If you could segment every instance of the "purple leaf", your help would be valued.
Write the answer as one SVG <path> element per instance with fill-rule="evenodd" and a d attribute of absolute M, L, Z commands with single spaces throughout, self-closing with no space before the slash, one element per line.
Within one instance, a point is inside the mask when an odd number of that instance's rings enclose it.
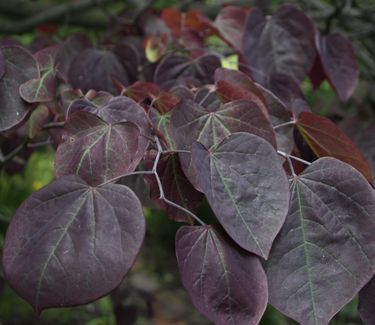
<path fill-rule="evenodd" d="M 359 304 L 358 308 L 359 314 L 361 318 L 366 325 L 370 325 L 375 324 L 375 312 L 374 314 L 375 306 L 375 277 L 360 291 L 359 296 Z"/>
<path fill-rule="evenodd" d="M 327 324 L 334 315 L 357 294 L 360 289 L 370 280 L 375 270 L 375 193 L 366 180 L 359 172 L 349 165 L 333 158 L 321 158 L 313 163 L 299 176 L 295 178 L 291 186 L 292 195 L 290 208 L 286 222 L 274 243 L 267 265 L 267 270 L 270 298 L 270 303 L 282 312 L 302 324 Z"/>
<path fill-rule="evenodd" d="M 57 180 L 35 193 L 24 202 L 17 211 L 7 231 L 3 252 L 3 265 L 6 279 L 19 295 L 29 302 L 38 313 L 47 308 L 72 306 L 86 304 L 107 294 L 118 286 L 133 264 L 142 244 L 145 233 L 145 222 L 141 205 L 134 193 L 127 186 L 112 184 L 92 188 L 76 176 L 70 175 Z"/>
<path fill-rule="evenodd" d="M 318 53 L 325 73 L 329 82 L 338 95 L 341 101 L 345 102 L 350 98 L 354 91 L 358 82 L 359 70 L 353 47 L 350 41 L 342 35 L 338 33 L 334 33 L 326 36 L 318 36 L 317 43 Z"/>
<path fill-rule="evenodd" d="M 182 99 L 172 112 L 171 122 L 170 126 L 172 135 L 178 150 L 190 150 L 190 146 L 194 141 L 198 141 L 208 148 L 219 143 L 224 138 L 230 134 L 236 132 L 247 132 L 252 133 L 264 138 L 276 147 L 275 133 L 269 120 L 254 101 L 244 100 L 238 100 L 223 104 L 217 101 L 213 101 L 213 105 L 203 106 L 190 100 Z M 198 188 L 198 182 L 196 176 L 191 168 L 190 154 L 180 154 L 182 166 L 192 184 Z M 207 100 L 201 102 L 204 104 Z M 211 96 L 215 96 L 214 92 Z"/>
<path fill-rule="evenodd" d="M 269 253 L 273 241 L 283 224 L 288 210 L 289 200 L 289 191 L 288 180 L 274 149 L 267 141 L 255 135 L 247 133 L 234 133 L 226 138 L 219 144 L 208 150 L 201 144 L 197 142 L 193 144 L 191 152 L 193 166 L 196 172 L 199 184 L 219 221 L 231 238 L 241 247 L 266 259 Z"/>
<path fill-rule="evenodd" d="M 302 81 L 310 70 L 313 64 L 316 55 L 314 43 L 315 29 L 312 22 L 302 11 L 291 5 L 284 5 L 277 10 L 270 19 L 266 19 L 260 10 L 255 8 L 251 10 L 248 16 L 243 39 L 243 54 L 251 69 L 253 78 L 258 82 L 262 84 L 266 84 L 268 76 L 274 73 L 281 73 L 286 74 L 294 78 L 298 81 Z"/>
<path fill-rule="evenodd" d="M 6 60 L 3 54 L 0 51 L 0 79 L 4 76 L 6 69 Z"/>
<path fill-rule="evenodd" d="M 57 177 L 70 174 L 77 174 L 89 184 L 95 186 L 111 179 L 134 171 L 143 156 L 144 152 L 137 152 L 138 144 L 139 128 L 131 122 L 108 123 L 93 114 L 86 112 L 77 112 L 67 120 L 62 137 L 62 141 L 57 149 L 55 163 L 55 171 Z"/>
<path fill-rule="evenodd" d="M 223 232 L 211 226 L 184 226 L 179 229 L 176 236 L 176 252 L 178 264 L 183 284 L 190 296 L 195 307 L 210 320 L 219 325 L 232 325 L 258 324 L 266 308 L 268 294 L 266 277 L 259 258 L 243 250 L 232 242 Z"/>
<path fill-rule="evenodd" d="M 92 48 L 87 48 L 74 57 L 70 66 L 68 75 L 71 86 L 76 89 L 81 89 L 84 93 L 91 89 L 106 91 L 115 95 L 119 93 L 119 91 L 115 85 L 116 81 L 126 86 L 129 82 L 127 74 L 124 67 L 120 62 L 116 55 L 109 51 L 100 50 Z"/>
<path fill-rule="evenodd" d="M 23 99 L 29 103 L 47 102 L 52 101 L 55 97 L 57 85 L 55 76 L 55 72 L 53 68 L 48 71 L 44 72 L 41 78 L 37 78 L 29 80 L 21 85 L 19 89 L 20 95 Z"/>
<path fill-rule="evenodd" d="M 22 47 L 14 46 L 4 46 L 0 48 L 0 52 L 5 60 L 5 72 L 0 80 L 0 131 L 4 131 L 16 126 L 26 118 L 30 111 L 31 106 L 22 99 L 19 94 L 19 88 L 22 83 L 34 78 L 39 78 L 39 72 L 37 63 L 29 52 Z"/>

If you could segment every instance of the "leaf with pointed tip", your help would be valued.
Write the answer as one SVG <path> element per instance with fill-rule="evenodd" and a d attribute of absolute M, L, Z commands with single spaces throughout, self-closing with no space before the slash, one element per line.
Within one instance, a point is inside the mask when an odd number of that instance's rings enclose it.
<path fill-rule="evenodd" d="M 353 166 L 363 174 L 369 182 L 372 182 L 372 174 L 369 166 L 363 155 L 357 147 L 348 136 L 335 125 L 332 121 L 328 119 L 309 112 L 302 112 L 299 117 L 296 124 L 299 131 L 314 153 L 318 157 L 331 156 L 343 161 Z"/>
<path fill-rule="evenodd" d="M 267 272 L 271 304 L 300 323 L 319 325 L 328 324 L 329 320 L 346 304 L 347 304 L 370 279 L 375 272 L 375 192 L 360 173 L 349 165 L 334 158 L 326 157 L 313 162 L 291 185 L 291 203 L 286 222 L 274 243 L 267 265 Z"/>
<path fill-rule="evenodd" d="M 30 111 L 31 106 L 22 99 L 19 94 L 19 86 L 30 79 L 39 78 L 39 72 L 37 63 L 30 53 L 24 48 L 17 46 L 4 46 L 0 48 L 0 52 L 5 60 L 5 72 L 0 80 L 0 131 L 4 131 L 16 126 L 26 118 Z"/>
<path fill-rule="evenodd" d="M 106 91 L 115 95 L 119 93 L 119 91 L 115 85 L 116 81 L 126 86 L 129 82 L 129 80 L 125 69 L 113 52 L 91 48 L 87 48 L 78 54 L 72 61 L 70 66 L 68 75 L 71 86 L 76 89 L 80 89 L 84 92 L 90 91 L 90 89 Z"/>
<path fill-rule="evenodd" d="M 375 324 L 375 312 L 374 314 L 375 306 L 375 277 L 373 277 L 371 281 L 363 288 L 362 289 L 359 294 L 359 303 L 358 308 L 359 314 L 361 318 L 366 325 L 370 325 Z"/>
<path fill-rule="evenodd" d="M 143 156 L 144 152 L 140 153 L 137 151 L 139 134 L 139 128 L 134 124 L 129 122 L 109 123 L 90 113 L 86 112 L 77 112 L 68 119 L 65 125 L 62 137 L 62 141 L 57 149 L 55 163 L 55 172 L 57 177 L 70 174 L 77 174 L 89 184 L 94 186 L 105 182 L 118 176 L 134 171 Z"/>
<path fill-rule="evenodd" d="M 250 66 L 254 80 L 264 85 L 267 81 L 267 77 L 273 73 L 284 73 L 294 78 L 298 81 L 302 81 L 310 70 L 313 64 L 316 54 L 314 41 L 315 35 L 315 28 L 312 21 L 300 10 L 291 5 L 283 5 L 274 13 L 270 19 L 266 19 L 260 10 L 255 8 L 251 10 L 247 18 L 243 41 L 243 54 L 245 58 Z"/>
<path fill-rule="evenodd" d="M 145 233 L 145 222 L 141 204 L 133 192 L 126 186 L 115 184 L 93 187 L 89 186 L 77 176 L 69 175 L 58 179 L 32 195 L 20 206 L 11 222 L 7 232 L 3 250 L 3 266 L 6 279 L 13 288 L 39 312 L 47 308 L 72 306 L 86 304 L 107 294 L 118 286 L 133 264 L 142 244 Z"/>
<path fill-rule="evenodd" d="M 183 284 L 190 296 L 195 307 L 210 320 L 219 325 L 233 325 L 258 324 L 266 308 L 268 294 L 266 277 L 259 258 L 243 250 L 232 242 L 224 232 L 211 226 L 184 226 L 179 229 L 176 235 L 176 250 L 177 260 Z"/>
<path fill-rule="evenodd" d="M 269 120 L 254 101 L 244 100 L 238 100 L 223 104 L 215 100 L 212 105 L 202 106 L 190 100 L 186 100 L 182 99 L 172 112 L 170 125 L 172 137 L 176 144 L 178 150 L 190 150 L 190 146 L 194 141 L 198 141 L 208 148 L 219 143 L 224 138 L 234 132 L 248 132 L 259 136 L 267 140 L 276 148 L 276 142 L 274 130 Z M 194 186 L 199 189 L 198 182 L 194 171 L 191 166 L 190 154 L 182 153 L 180 156 L 182 166 L 184 171 Z"/>
<path fill-rule="evenodd" d="M 216 17 L 214 24 L 219 31 L 222 37 L 234 47 L 237 51 L 242 52 L 242 42 L 246 19 L 250 11 L 250 9 L 233 6 L 228 5 L 221 9 Z"/>
<path fill-rule="evenodd" d="M 247 133 L 235 133 L 225 138 L 222 142 L 208 150 L 202 144 L 195 142 L 191 149 L 192 164 L 196 172 L 199 184 L 219 221 L 231 238 L 241 247 L 266 259 L 269 253 L 273 241 L 284 222 L 288 210 L 289 198 L 289 187 L 288 180 L 274 149 L 267 141 L 255 135 Z"/>
<path fill-rule="evenodd" d="M 166 198 L 175 203 L 191 211 L 198 207 L 203 199 L 203 194 L 197 191 L 190 183 L 184 174 L 181 168 L 179 159 L 176 154 L 169 154 L 167 155 L 163 155 L 157 167 L 157 171 L 161 181 Z M 167 204 L 162 201 L 159 201 L 160 194 L 158 185 L 154 176 L 146 175 L 150 185 L 150 195 L 151 199 L 158 201 L 159 205 L 165 209 L 170 219 L 180 222 L 185 222 L 193 224 L 194 222 L 191 217 L 181 210 Z M 144 162 L 146 170 L 151 170 L 156 156 L 152 154 L 147 155 Z"/>
<path fill-rule="evenodd" d="M 338 33 L 335 33 L 324 36 L 319 36 L 317 40 L 317 46 L 319 58 L 327 78 L 332 87 L 338 95 L 341 101 L 345 102 L 350 98 L 354 91 L 358 82 L 359 70 L 353 47 L 350 41 L 342 35 Z"/>

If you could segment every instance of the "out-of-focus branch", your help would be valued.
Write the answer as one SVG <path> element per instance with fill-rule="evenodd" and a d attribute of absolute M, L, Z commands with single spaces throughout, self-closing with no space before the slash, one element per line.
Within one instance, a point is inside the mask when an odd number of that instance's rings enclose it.
<path fill-rule="evenodd" d="M 24 18 L 23 20 L 9 21 L 2 21 L 0 25 L 0 33 L 14 34 L 26 32 L 35 27 L 42 24 L 67 21 L 72 24 L 77 23 L 81 26 L 100 27 L 104 27 L 108 25 L 110 21 L 109 17 L 103 12 L 99 13 L 94 11 L 90 13 L 85 13 L 85 11 L 103 6 L 104 6 L 117 0 L 82 0 L 75 2 L 70 2 L 59 5 L 47 6 L 30 2 L 32 1 L 8 0 L 0 0 L 0 13 Z"/>

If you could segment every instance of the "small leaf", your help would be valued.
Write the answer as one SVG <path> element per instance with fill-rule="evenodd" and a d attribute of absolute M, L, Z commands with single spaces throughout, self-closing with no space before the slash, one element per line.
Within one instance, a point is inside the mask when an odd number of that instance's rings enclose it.
<path fill-rule="evenodd" d="M 358 308 L 359 314 L 362 320 L 366 325 L 370 325 L 375 324 L 375 316 L 374 312 L 375 304 L 375 277 L 368 283 L 367 283 L 365 287 L 360 291 L 359 296 L 359 304 Z"/>
<path fill-rule="evenodd" d="M 274 243 L 267 265 L 267 272 L 271 304 L 281 311 L 301 324 L 323 325 L 328 323 L 335 314 L 356 295 L 359 290 L 370 280 L 375 270 L 375 192 L 360 173 L 350 166 L 336 159 L 328 157 L 316 161 L 291 183 L 291 203 L 286 222 Z"/>
<path fill-rule="evenodd" d="M 274 149 L 267 141 L 255 135 L 247 133 L 234 133 L 226 138 L 218 145 L 208 150 L 201 144 L 197 142 L 193 144 L 191 152 L 192 158 L 192 164 L 197 174 L 197 180 L 216 216 L 230 237 L 241 247 L 266 259 L 269 253 L 273 241 L 284 222 L 288 210 L 289 200 L 289 190 L 288 180 Z"/>
<path fill-rule="evenodd" d="M 250 66 L 253 78 L 258 82 L 265 85 L 267 81 L 267 77 L 273 73 L 281 73 L 286 74 L 294 78 L 299 82 L 303 80 L 312 67 L 316 54 L 314 42 L 315 32 L 315 28 L 312 22 L 302 11 L 291 5 L 283 5 L 274 13 L 270 19 L 266 19 L 260 10 L 255 8 L 251 10 L 248 16 L 243 39 L 243 55 Z"/>
<path fill-rule="evenodd" d="M 297 121 L 297 127 L 304 139 L 317 157 L 331 156 L 343 161 L 353 166 L 363 174 L 369 182 L 372 182 L 372 174 L 369 166 L 367 162 L 360 151 L 350 138 L 345 135 L 332 121 L 328 119 L 309 112 L 302 112 Z"/>
<path fill-rule="evenodd" d="M 55 163 L 55 171 L 57 177 L 70 174 L 77 174 L 90 185 L 97 185 L 107 181 L 115 177 L 134 171 L 144 154 L 137 151 L 138 146 L 139 130 L 137 126 L 130 122 L 108 123 L 93 114 L 86 112 L 77 112 L 67 120 L 62 137 L 62 141 L 57 149 Z"/>
<path fill-rule="evenodd" d="M 43 129 L 44 124 L 48 121 L 50 115 L 47 107 L 43 105 L 40 105 L 33 111 L 27 123 L 28 127 L 28 136 L 31 140 L 39 136 Z"/>
<path fill-rule="evenodd" d="M 268 294 L 266 277 L 259 258 L 243 250 L 236 245 L 221 231 L 211 226 L 184 226 L 179 229 L 176 236 L 176 254 L 182 281 L 192 300 L 195 307 L 214 323 L 220 325 L 233 325 L 258 324 L 266 308 Z"/>
<path fill-rule="evenodd" d="M 18 209 L 7 231 L 3 252 L 3 266 L 6 279 L 19 295 L 29 302 L 37 312 L 53 307 L 65 307 L 86 304 L 107 294 L 118 286 L 133 264 L 142 244 L 145 233 L 145 220 L 140 202 L 132 191 L 124 185 L 113 184 L 97 187 L 90 187 L 77 176 L 69 175 L 56 180 L 31 196 Z"/>
<path fill-rule="evenodd" d="M 0 80 L 0 131 L 4 131 L 16 126 L 26 118 L 30 111 L 31 106 L 22 99 L 19 94 L 19 86 L 30 79 L 39 78 L 39 72 L 37 63 L 30 53 L 24 48 L 17 46 L 4 46 L 0 48 L 0 52 L 5 60 L 5 72 Z"/>
<path fill-rule="evenodd" d="M 56 83 L 55 73 L 53 69 L 51 69 L 43 74 L 41 78 L 33 79 L 29 80 L 25 83 L 20 86 L 20 94 L 23 99 L 29 103 L 48 102 L 53 100 L 56 94 L 57 82 Z"/>

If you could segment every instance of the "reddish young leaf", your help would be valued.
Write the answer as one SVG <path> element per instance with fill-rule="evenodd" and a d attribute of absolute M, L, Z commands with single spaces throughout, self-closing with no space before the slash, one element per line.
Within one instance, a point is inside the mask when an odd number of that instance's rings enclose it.
<path fill-rule="evenodd" d="M 57 177 L 70 174 L 77 174 L 89 184 L 94 186 L 105 182 L 115 177 L 134 171 L 140 161 L 143 157 L 144 152 L 137 151 L 139 134 L 139 128 L 134 124 L 129 122 L 109 123 L 90 113 L 82 111 L 74 114 L 67 120 L 62 137 L 62 141 L 57 149 L 55 163 L 55 171 Z"/>
<path fill-rule="evenodd" d="M 197 174 L 197 180 L 216 216 L 225 230 L 234 241 L 244 249 L 267 259 L 273 241 L 284 222 L 288 210 L 289 200 L 289 187 L 288 180 L 274 148 L 265 140 L 255 135 L 247 133 L 235 133 L 225 138 L 222 142 L 208 150 L 202 144 L 195 142 L 191 148 L 192 164 Z"/>
<path fill-rule="evenodd" d="M 53 307 L 64 307 L 86 304 L 109 293 L 118 286 L 133 264 L 142 244 L 145 233 L 145 222 L 141 204 L 133 192 L 125 186 L 116 184 L 94 187 L 88 185 L 77 176 L 69 175 L 58 179 L 32 195 L 20 206 L 11 222 L 7 232 L 3 249 L 3 267 L 6 279 L 19 295 L 31 304 L 37 312 Z"/>
<path fill-rule="evenodd" d="M 175 37 L 179 37 L 181 35 L 182 27 L 183 29 L 182 23 L 183 25 L 182 16 L 183 14 L 178 9 L 174 8 L 165 8 L 161 13 L 161 18 L 172 32 L 173 33 Z"/>
<path fill-rule="evenodd" d="M 29 113 L 31 108 L 30 104 L 23 101 L 19 94 L 19 86 L 31 79 L 38 78 L 40 76 L 37 63 L 30 53 L 24 48 L 17 46 L 4 46 L 0 47 L 0 51 L 5 61 L 5 72 L 0 80 L 0 131 L 4 131 L 14 127 L 22 122 L 26 118 Z"/>
<path fill-rule="evenodd" d="M 149 82 L 137 81 L 137 82 L 129 86 L 125 91 L 124 95 L 131 98 L 138 103 L 140 103 L 146 100 L 146 99 L 151 100 L 160 94 L 161 90 L 159 86 L 157 84 Z"/>
<path fill-rule="evenodd" d="M 274 13 L 270 19 L 266 19 L 260 10 L 256 8 L 250 11 L 248 16 L 243 39 L 243 54 L 250 67 L 254 80 L 262 84 L 267 84 L 267 77 L 273 73 L 281 73 L 286 74 L 294 78 L 299 82 L 303 80 L 311 69 L 315 58 L 316 53 L 314 44 L 315 30 L 313 23 L 302 11 L 291 5 L 283 5 Z"/>
<path fill-rule="evenodd" d="M 375 192 L 361 174 L 351 166 L 334 158 L 326 157 L 313 162 L 303 173 L 294 179 L 291 185 L 291 204 L 285 224 L 274 242 L 266 268 L 269 286 L 270 303 L 282 312 L 302 324 L 328 324 L 331 318 L 358 293 L 361 288 L 371 279 L 375 270 Z"/>
<path fill-rule="evenodd" d="M 176 236 L 176 254 L 182 282 L 189 294 L 195 307 L 214 323 L 220 325 L 233 325 L 258 324 L 266 308 L 268 294 L 266 277 L 259 258 L 243 250 L 232 242 L 222 231 L 211 226 L 184 226 L 179 229 Z"/>
<path fill-rule="evenodd" d="M 250 10 L 246 8 L 237 7 L 228 5 L 221 9 L 216 17 L 214 24 L 217 28 L 221 36 L 229 43 L 239 52 L 242 53 L 243 37 L 244 31 L 246 24 L 246 20 Z"/>
<path fill-rule="evenodd" d="M 331 156 L 343 161 L 353 166 L 363 174 L 369 182 L 372 182 L 372 174 L 369 166 L 367 162 L 360 151 L 350 138 L 335 125 L 332 121 L 328 119 L 309 112 L 302 112 L 299 117 L 296 124 L 299 131 L 302 136 L 317 157 Z"/>
<path fill-rule="evenodd" d="M 359 73 L 359 69 L 352 44 L 349 40 L 339 33 L 336 33 L 323 36 L 318 35 L 317 42 L 318 55 L 319 55 L 321 63 L 327 78 L 332 87 L 336 92 L 341 100 L 345 102 L 350 98 L 354 91 L 358 82 Z"/>
<path fill-rule="evenodd" d="M 375 324 L 375 315 L 374 311 L 375 307 L 375 277 L 373 277 L 371 281 L 360 291 L 359 296 L 359 303 L 358 308 L 359 314 L 362 320 L 366 325 L 370 325 Z"/>

